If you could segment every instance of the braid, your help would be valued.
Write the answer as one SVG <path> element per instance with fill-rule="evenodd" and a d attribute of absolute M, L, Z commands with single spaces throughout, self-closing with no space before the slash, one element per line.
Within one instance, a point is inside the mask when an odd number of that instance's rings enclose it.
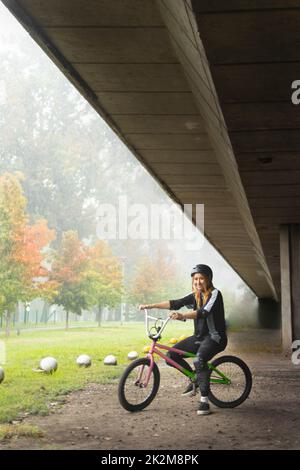
<path fill-rule="evenodd" d="M 200 293 L 201 292 L 195 291 L 195 296 L 197 307 L 197 309 L 200 309 L 202 306 L 202 301 Z"/>
<path fill-rule="evenodd" d="M 212 286 L 210 287 L 209 287 L 207 291 L 203 294 L 204 301 L 204 305 L 206 303 L 209 296 L 210 296 L 213 289 L 213 286 Z"/>

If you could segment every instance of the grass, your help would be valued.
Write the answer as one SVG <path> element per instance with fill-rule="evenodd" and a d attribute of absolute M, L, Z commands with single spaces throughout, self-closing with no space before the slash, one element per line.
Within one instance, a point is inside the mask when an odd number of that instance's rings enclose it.
<path fill-rule="evenodd" d="M 0 425 L 0 440 L 9 439 L 13 437 L 42 437 L 43 435 L 42 431 L 36 426 L 21 423 L 16 425 L 8 424 Z"/>
<path fill-rule="evenodd" d="M 74 390 L 82 389 L 87 383 L 107 383 L 118 379 L 125 365 L 129 363 L 127 357 L 128 351 L 135 350 L 139 353 L 140 357 L 144 355 L 142 351 L 144 346 L 150 344 L 150 340 L 146 336 L 143 323 L 127 323 L 122 326 L 109 324 L 98 328 L 71 329 L 67 332 L 63 330 L 33 331 L 23 331 L 19 337 L 14 332 L 11 337 L 5 340 L 2 334 L 0 339 L 4 341 L 6 350 L 5 379 L 0 386 L 0 423 L 7 423 L 27 413 L 34 414 L 47 414 L 52 401 L 62 402 L 65 395 Z M 183 334 L 190 335 L 192 331 L 192 322 L 185 324 L 173 322 L 167 326 L 162 342 L 167 343 L 171 337 L 178 337 Z M 58 370 L 51 375 L 31 371 L 39 366 L 40 359 L 46 356 L 54 356 L 58 362 Z M 91 355 L 93 365 L 89 368 L 78 368 L 76 361 L 77 356 L 84 353 Z M 114 354 L 118 359 L 118 366 L 107 366 L 103 364 L 103 360 L 107 354 Z"/>

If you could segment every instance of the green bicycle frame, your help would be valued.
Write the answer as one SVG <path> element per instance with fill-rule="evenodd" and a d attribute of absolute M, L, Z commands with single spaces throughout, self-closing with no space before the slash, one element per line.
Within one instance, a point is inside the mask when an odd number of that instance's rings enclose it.
<path fill-rule="evenodd" d="M 171 347 L 158 343 L 156 339 L 154 339 L 151 348 L 147 356 L 151 359 L 154 353 L 158 355 L 179 370 L 185 375 L 191 379 L 195 379 L 196 373 L 188 370 L 181 366 L 175 361 L 172 360 L 162 353 L 159 349 L 161 349 L 169 351 L 173 351 L 180 354 L 184 358 L 192 358 L 196 357 L 196 354 L 183 351 L 173 347 Z M 210 383 L 216 383 L 221 384 L 228 385 L 232 382 L 228 377 L 209 362 L 207 362 L 208 368 L 218 376 L 210 376 Z"/>
<path fill-rule="evenodd" d="M 210 369 L 219 376 L 219 378 L 210 376 L 210 383 L 217 383 L 222 384 L 229 385 L 231 381 L 230 380 L 226 375 L 221 372 L 218 368 L 213 366 L 211 362 L 207 362 L 208 368 Z M 183 369 L 182 372 L 187 376 L 192 379 L 194 379 L 196 374 L 194 372 L 192 373 L 186 369 Z M 197 356 L 195 354 L 186 352 L 183 357 L 186 358 L 193 358 Z"/>

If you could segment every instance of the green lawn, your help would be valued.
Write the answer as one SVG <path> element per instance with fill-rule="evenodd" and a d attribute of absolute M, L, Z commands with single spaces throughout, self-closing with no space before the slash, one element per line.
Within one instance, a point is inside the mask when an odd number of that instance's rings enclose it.
<path fill-rule="evenodd" d="M 125 365 L 129 363 L 127 356 L 129 351 L 136 350 L 141 356 L 145 355 L 142 351 L 145 345 L 150 344 L 150 340 L 146 337 L 144 324 L 130 323 L 122 325 L 109 323 L 99 328 L 71 329 L 67 332 L 63 330 L 35 331 L 23 331 L 19 337 L 14 333 L 7 340 L 0 334 L 0 340 L 5 341 L 6 349 L 5 380 L 0 385 L 0 423 L 9 422 L 25 412 L 44 414 L 48 412 L 49 403 L 61 401 L 64 395 L 73 390 L 80 389 L 88 382 L 99 383 L 111 382 L 118 379 Z M 168 340 L 173 337 L 179 338 L 182 334 L 190 335 L 194 327 L 192 323 L 171 322 L 165 331 L 162 342 L 168 344 Z M 52 356 L 58 360 L 58 370 L 51 375 L 33 372 L 32 369 L 37 368 L 41 357 Z M 93 360 L 91 368 L 77 368 L 76 359 L 79 354 L 89 354 Z M 118 360 L 118 366 L 105 366 L 102 361 L 107 354 L 114 354 Z"/>

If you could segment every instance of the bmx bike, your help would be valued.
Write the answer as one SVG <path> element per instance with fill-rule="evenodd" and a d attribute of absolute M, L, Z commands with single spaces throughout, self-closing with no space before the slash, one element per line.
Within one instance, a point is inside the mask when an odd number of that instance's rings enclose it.
<path fill-rule="evenodd" d="M 154 359 L 154 354 L 156 354 L 193 381 L 196 379 L 196 373 L 186 369 L 159 350 L 173 351 L 181 355 L 185 358 L 192 358 L 197 356 L 195 354 L 186 352 L 179 349 L 158 343 L 161 338 L 162 333 L 169 321 L 171 317 L 166 318 L 165 320 L 148 315 L 148 311 L 145 308 L 145 320 L 146 332 L 152 343 L 146 357 L 134 360 L 125 370 L 119 380 L 118 395 L 120 404 L 128 411 L 133 412 L 139 411 L 147 407 L 154 399 L 158 391 L 160 383 L 160 373 L 159 368 Z M 236 356 L 228 355 L 223 355 L 207 363 L 210 371 L 210 387 L 209 400 L 215 405 L 222 408 L 233 408 L 238 406 L 246 400 L 250 393 L 252 386 L 252 376 L 249 368 L 245 362 Z M 150 329 L 149 325 L 149 320 L 153 320 L 155 323 Z"/>

